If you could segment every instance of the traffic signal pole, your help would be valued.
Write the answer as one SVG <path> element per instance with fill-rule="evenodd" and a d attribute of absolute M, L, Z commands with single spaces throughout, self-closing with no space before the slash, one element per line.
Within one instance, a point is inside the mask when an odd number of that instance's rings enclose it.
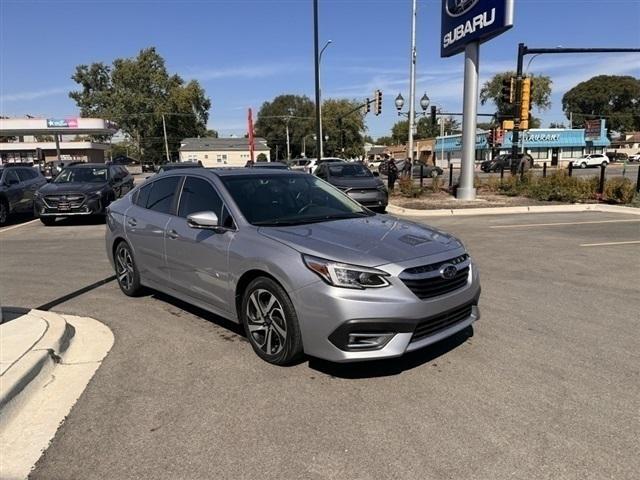
<path fill-rule="evenodd" d="M 523 66 L 524 56 L 529 55 L 554 54 L 569 54 L 592 53 L 640 53 L 640 48 L 566 48 L 562 47 L 552 48 L 529 48 L 523 43 L 518 44 L 515 102 L 514 125 L 512 140 L 512 159 L 517 158 L 518 152 L 518 145 L 520 138 L 520 128 L 522 120 L 521 110 L 523 77 Z M 512 173 L 516 174 L 517 162 L 512 162 Z"/>

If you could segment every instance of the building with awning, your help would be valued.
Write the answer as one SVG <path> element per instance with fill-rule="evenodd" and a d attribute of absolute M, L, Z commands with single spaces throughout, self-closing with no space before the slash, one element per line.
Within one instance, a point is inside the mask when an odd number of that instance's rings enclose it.
<path fill-rule="evenodd" d="M 20 118 L 0 119 L 0 159 L 1 163 L 24 162 L 38 164 L 49 161 L 72 160 L 90 162 L 105 162 L 105 152 L 109 147 L 108 143 L 92 140 L 87 137 L 96 136 L 110 137 L 118 131 L 117 126 L 108 120 L 95 118 Z"/>

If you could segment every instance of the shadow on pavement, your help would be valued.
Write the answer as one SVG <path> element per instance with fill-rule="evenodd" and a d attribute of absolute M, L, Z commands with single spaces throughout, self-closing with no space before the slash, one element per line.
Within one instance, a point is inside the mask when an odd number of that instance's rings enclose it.
<path fill-rule="evenodd" d="M 78 216 L 64 217 L 57 219 L 55 223 L 48 228 L 51 228 L 67 226 L 80 226 L 105 225 L 105 217 L 100 215 L 89 215 L 85 216 Z"/>
<path fill-rule="evenodd" d="M 397 375 L 407 370 L 415 368 L 432 361 L 442 356 L 466 342 L 474 334 L 473 325 L 452 336 L 437 343 L 417 351 L 408 353 L 398 358 L 363 362 L 345 363 L 335 363 L 313 358 L 309 359 L 309 367 L 332 377 L 351 379 L 381 377 Z"/>
<path fill-rule="evenodd" d="M 35 217 L 31 214 L 24 214 L 22 213 L 18 214 L 13 214 L 9 215 L 6 223 L 0 228 L 0 232 L 4 228 L 28 222 L 34 220 Z"/>

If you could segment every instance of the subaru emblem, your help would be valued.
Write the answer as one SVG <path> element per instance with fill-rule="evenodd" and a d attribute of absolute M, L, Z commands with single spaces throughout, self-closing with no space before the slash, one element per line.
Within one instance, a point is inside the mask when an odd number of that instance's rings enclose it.
<path fill-rule="evenodd" d="M 457 267 L 455 265 L 448 264 L 444 266 L 440 269 L 440 273 L 441 277 L 447 280 L 451 280 L 452 279 L 457 275 L 458 271 Z"/>
<path fill-rule="evenodd" d="M 477 4 L 479 0 L 446 0 L 446 6 L 447 14 L 451 17 L 456 17 L 460 16 L 464 14 L 470 10 Z"/>

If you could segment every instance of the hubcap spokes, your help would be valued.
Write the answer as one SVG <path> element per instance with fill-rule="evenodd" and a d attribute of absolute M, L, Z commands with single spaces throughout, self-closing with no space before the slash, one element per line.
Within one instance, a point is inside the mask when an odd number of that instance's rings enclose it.
<path fill-rule="evenodd" d="M 285 345 L 287 336 L 287 332 L 285 316 L 282 306 L 275 296 L 267 290 L 260 289 L 255 291 L 250 295 L 247 307 L 247 312 L 249 334 L 257 346 L 264 352 L 269 355 L 277 355 L 282 351 Z"/>
<path fill-rule="evenodd" d="M 131 256 L 129 252 L 126 248 L 120 250 L 116 259 L 117 269 L 117 273 L 118 281 L 125 290 L 129 290 L 133 283 L 133 261 Z"/>

